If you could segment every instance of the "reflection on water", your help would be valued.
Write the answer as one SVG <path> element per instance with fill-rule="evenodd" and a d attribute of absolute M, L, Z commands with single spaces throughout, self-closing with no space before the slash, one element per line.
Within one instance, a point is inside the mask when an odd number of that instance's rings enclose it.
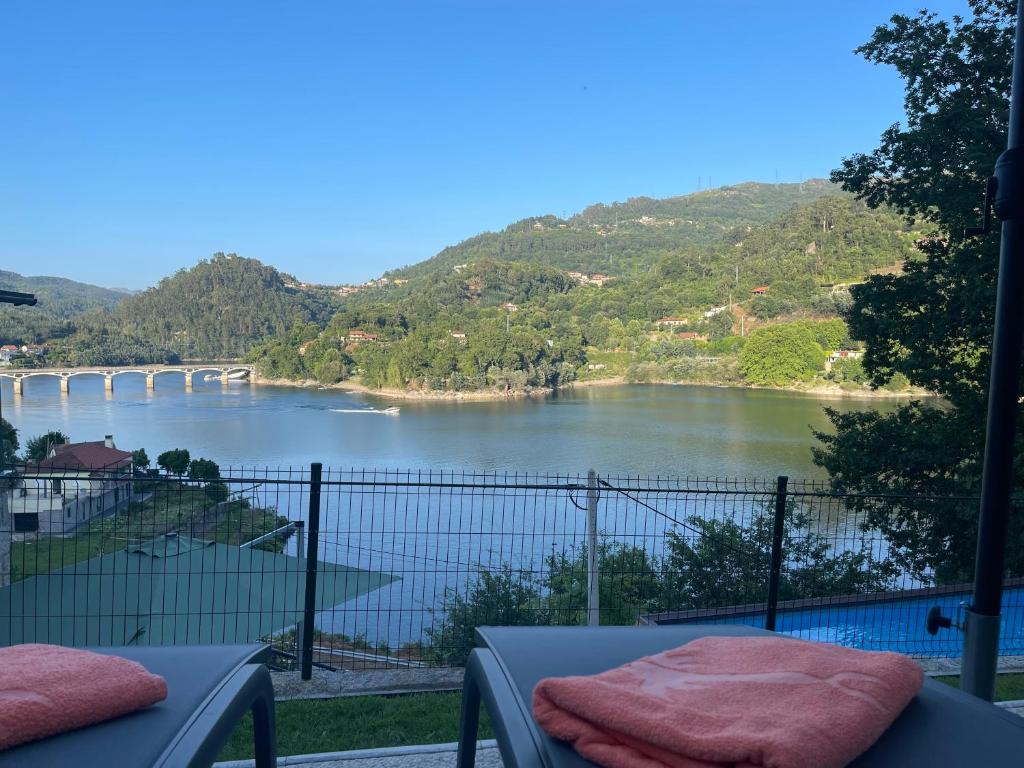
<path fill-rule="evenodd" d="M 112 433 L 121 448 L 145 447 L 151 457 L 176 446 L 227 465 L 303 466 L 315 460 L 334 467 L 449 468 L 581 473 L 592 467 L 601 472 L 730 477 L 821 476 L 811 462 L 812 428 L 828 428 L 820 399 L 791 393 L 706 387 L 622 386 L 583 389 L 543 399 L 490 402 L 401 402 L 400 417 L 371 417 L 343 410 L 393 405 L 383 399 L 331 390 L 309 390 L 196 380 L 194 392 L 186 394 L 181 376 L 166 374 L 158 379 L 156 391 L 147 393 L 142 375 L 117 376 L 113 394 L 103 392 L 102 377 L 75 377 L 70 396 L 60 396 L 57 379 L 45 377 L 27 379 L 24 397 L 14 398 L 9 381 L 2 382 L 3 411 L 23 438 L 58 428 L 77 440 L 92 440 Z M 892 407 L 884 401 L 839 400 L 828 403 L 842 410 Z"/>

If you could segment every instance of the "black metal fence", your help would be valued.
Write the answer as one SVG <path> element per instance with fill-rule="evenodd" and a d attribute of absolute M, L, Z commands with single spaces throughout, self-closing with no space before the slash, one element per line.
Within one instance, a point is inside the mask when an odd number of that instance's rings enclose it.
<path fill-rule="evenodd" d="M 814 482 L 687 479 L 631 476 L 334 469 L 234 468 L 206 478 L 107 472 L 22 470 L 0 479 L 0 644 L 34 641 L 79 645 L 269 641 L 278 649 L 280 664 L 308 671 L 313 663 L 338 668 L 386 668 L 460 664 L 471 646 L 473 626 L 484 624 L 663 624 L 695 621 L 744 623 L 857 647 L 938 656 L 959 656 L 962 641 L 953 629 L 934 637 L 925 632 L 925 615 L 936 604 L 954 618 L 971 585 L 933 585 L 934 573 L 868 526 L 870 511 L 894 499 L 841 496 Z M 1024 585 L 1007 582 L 1002 647 L 1007 654 L 1024 654 Z M 974 511 L 976 499 L 923 500 Z"/>

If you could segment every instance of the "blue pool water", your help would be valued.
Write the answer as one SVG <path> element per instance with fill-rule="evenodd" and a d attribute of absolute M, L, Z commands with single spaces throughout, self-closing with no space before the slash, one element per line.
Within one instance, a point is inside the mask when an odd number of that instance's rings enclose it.
<path fill-rule="evenodd" d="M 927 611 L 934 605 L 941 606 L 944 614 L 959 622 L 963 617 L 961 603 L 970 601 L 970 592 L 959 594 L 922 597 L 857 605 L 820 606 L 806 609 L 778 611 L 776 625 L 778 631 L 811 640 L 822 641 L 868 650 L 881 650 L 936 657 L 959 657 L 962 653 L 963 636 L 957 629 L 940 629 L 938 635 L 930 636 L 925 629 Z M 1024 655 L 1024 587 L 1014 587 L 1003 591 L 1003 612 L 1000 636 L 1000 653 L 1007 655 Z M 764 615 L 715 619 L 716 623 L 744 624 L 764 627 Z"/>

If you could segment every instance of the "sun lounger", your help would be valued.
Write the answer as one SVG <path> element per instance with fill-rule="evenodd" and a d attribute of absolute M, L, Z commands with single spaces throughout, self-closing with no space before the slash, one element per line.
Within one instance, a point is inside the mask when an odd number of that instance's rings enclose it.
<path fill-rule="evenodd" d="M 246 711 L 253 712 L 256 764 L 261 768 L 271 768 L 275 762 L 274 701 L 269 673 L 263 663 L 270 653 L 266 646 L 199 646 L 125 647 L 89 649 L 134 660 L 167 680 L 168 695 L 165 701 L 134 713 L 0 752 L 0 768 L 34 766 L 87 768 L 113 766 L 128 768 L 211 766 Z"/>
<path fill-rule="evenodd" d="M 506 768 L 581 768 L 592 764 L 578 756 L 568 744 L 551 739 L 534 722 L 531 703 L 532 691 L 538 681 L 549 676 L 588 675 L 604 671 L 641 657 L 657 653 L 707 635 L 755 635 L 768 633 L 747 626 L 721 626 L 631 627 L 480 627 L 475 634 L 477 646 L 467 662 L 459 737 L 458 768 L 473 768 L 480 704 L 488 710 Z M 934 768 L 974 765 L 1017 765 L 1024 745 L 1024 719 L 929 678 L 916 698 L 877 743 L 851 764 L 856 768 L 928 766 Z"/>

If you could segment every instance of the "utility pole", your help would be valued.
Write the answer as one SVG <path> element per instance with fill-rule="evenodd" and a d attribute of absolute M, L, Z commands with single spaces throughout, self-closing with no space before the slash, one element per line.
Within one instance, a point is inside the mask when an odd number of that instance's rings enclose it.
<path fill-rule="evenodd" d="M 998 656 L 1001 604 L 1010 508 L 1014 481 L 1014 449 L 1019 407 L 1019 386 L 1024 338 L 1024 304 L 1019 300 L 1024 288 L 1024 16 L 1024 0 L 1018 0 L 1007 148 L 996 161 L 994 174 L 986 191 L 985 226 L 966 234 L 980 234 L 986 230 L 991 205 L 1001 220 L 1001 241 L 984 455 L 974 591 L 971 604 L 966 609 L 964 650 L 961 671 L 961 688 L 971 694 L 992 701 Z"/>

